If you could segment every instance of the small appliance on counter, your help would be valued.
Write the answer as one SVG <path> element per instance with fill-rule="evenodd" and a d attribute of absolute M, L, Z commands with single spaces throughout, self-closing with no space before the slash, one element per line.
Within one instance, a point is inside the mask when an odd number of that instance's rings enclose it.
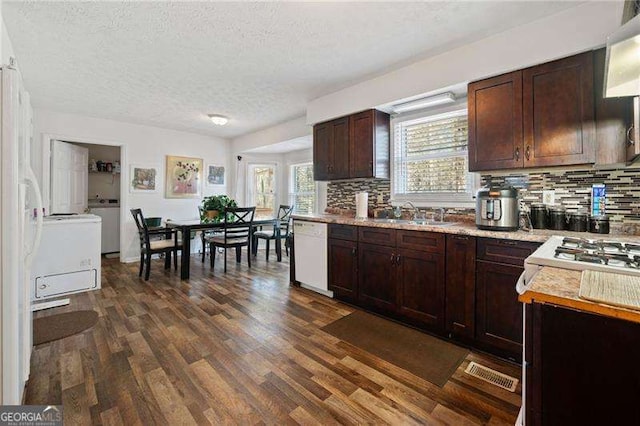
<path fill-rule="evenodd" d="M 478 229 L 486 230 L 507 231 L 516 231 L 519 226 L 519 214 L 518 191 L 516 188 L 509 186 L 500 186 L 479 189 L 476 198 L 476 225 Z"/>

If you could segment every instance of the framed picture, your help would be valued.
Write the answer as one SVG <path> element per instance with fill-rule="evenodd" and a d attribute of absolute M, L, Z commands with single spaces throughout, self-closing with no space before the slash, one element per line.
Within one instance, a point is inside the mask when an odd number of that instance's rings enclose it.
<path fill-rule="evenodd" d="M 166 156 L 165 195 L 166 198 L 201 198 L 202 194 L 203 166 L 203 160 L 198 158 L 171 156 Z"/>
<path fill-rule="evenodd" d="M 153 193 L 157 192 L 158 171 L 161 166 L 150 166 L 131 164 L 130 169 L 130 184 L 129 188 L 131 193 Z"/>
<path fill-rule="evenodd" d="M 225 185 L 225 170 L 224 166 L 214 165 L 207 165 L 207 185 Z"/>

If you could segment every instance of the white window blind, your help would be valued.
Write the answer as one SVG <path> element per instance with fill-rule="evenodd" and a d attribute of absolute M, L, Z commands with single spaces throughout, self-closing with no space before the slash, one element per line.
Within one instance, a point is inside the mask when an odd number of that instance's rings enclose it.
<path fill-rule="evenodd" d="M 307 163 L 303 164 L 290 165 L 290 191 L 289 196 L 290 202 L 294 207 L 293 212 L 299 214 L 311 214 L 315 212 L 316 198 L 316 186 L 313 175 L 313 163 Z"/>
<path fill-rule="evenodd" d="M 424 200 L 469 202 L 475 187 L 475 176 L 468 172 L 468 126 L 466 109 L 452 112 L 406 120 L 394 120 L 394 156 L 393 185 L 394 199 L 411 200 Z"/>

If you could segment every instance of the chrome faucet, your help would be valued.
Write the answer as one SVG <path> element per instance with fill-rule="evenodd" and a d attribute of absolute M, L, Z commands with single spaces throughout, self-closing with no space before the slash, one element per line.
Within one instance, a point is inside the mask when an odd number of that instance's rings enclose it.
<path fill-rule="evenodd" d="M 419 211 L 417 207 L 414 206 L 412 202 L 408 201 L 404 203 L 401 208 L 403 208 L 407 205 L 412 206 L 410 207 L 414 210 L 413 219 L 415 220 L 417 219 L 419 215 Z"/>
<path fill-rule="evenodd" d="M 440 207 L 442 208 L 438 208 L 435 210 L 439 212 L 439 222 L 444 222 L 444 218 L 446 210 L 445 209 L 445 208 Z"/>

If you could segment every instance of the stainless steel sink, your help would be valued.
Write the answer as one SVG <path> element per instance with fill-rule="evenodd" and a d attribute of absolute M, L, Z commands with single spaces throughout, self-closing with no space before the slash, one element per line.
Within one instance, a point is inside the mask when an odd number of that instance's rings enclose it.
<path fill-rule="evenodd" d="M 393 224 L 393 223 L 400 224 L 408 224 L 430 226 L 451 226 L 456 224 L 456 222 L 446 222 L 423 220 L 417 220 L 395 219 L 384 219 L 381 218 L 377 219 L 373 219 L 373 222 L 382 223 L 386 223 Z"/>
<path fill-rule="evenodd" d="M 413 223 L 413 221 L 411 220 L 397 219 L 380 218 L 376 219 L 373 219 L 373 222 L 382 223 L 389 223 L 406 224 Z"/>

